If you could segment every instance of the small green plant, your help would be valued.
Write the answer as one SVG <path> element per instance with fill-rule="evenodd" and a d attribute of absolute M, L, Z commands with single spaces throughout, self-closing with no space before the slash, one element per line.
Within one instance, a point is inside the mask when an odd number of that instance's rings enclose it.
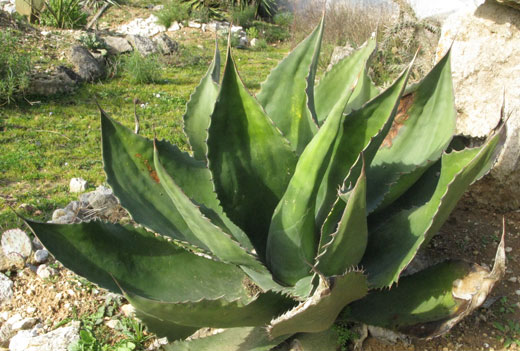
<path fill-rule="evenodd" d="M 273 22 L 278 25 L 285 28 L 289 28 L 292 24 L 294 19 L 294 17 L 293 13 L 289 12 L 279 12 L 273 16 Z"/>
<path fill-rule="evenodd" d="M 497 330 L 501 332 L 503 340 L 503 344 L 504 348 L 508 348 L 512 345 L 515 344 L 520 347 L 520 322 L 511 320 L 507 320 L 505 323 L 495 322 L 494 321 L 493 325 Z"/>
<path fill-rule="evenodd" d="M 349 345 L 356 340 L 359 339 L 360 335 L 352 330 L 352 323 L 338 323 L 333 326 L 333 330 L 336 334 L 338 338 L 338 342 L 341 351 L 345 351 L 350 350 Z"/>
<path fill-rule="evenodd" d="M 162 65 L 157 55 L 142 56 L 138 51 L 134 51 L 124 59 L 124 73 L 132 83 L 143 84 L 158 82 L 161 78 Z"/>
<path fill-rule="evenodd" d="M 488 172 L 494 162 L 506 130 L 498 127 L 481 146 L 454 151 L 450 148 L 456 120 L 449 53 L 417 84 L 407 87 L 412 64 L 385 90 L 378 90 L 366 73 L 377 42 L 373 39 L 334 66 L 315 86 L 315 79 L 324 26 L 323 22 L 273 70 L 254 98 L 240 78 L 229 46 L 222 79 L 220 75 L 220 53 L 217 46 L 212 64 L 187 103 L 183 126 L 192 151 L 188 154 L 166 140 L 148 140 L 101 112 L 102 151 L 107 182 L 138 226 L 94 221 L 70 225 L 51 224 L 25 220 L 35 234 L 63 265 L 107 289 L 124 294 L 148 329 L 172 340 L 184 339 L 202 328 L 227 328 L 220 334 L 166 346 L 170 350 L 269 350 L 290 338 L 302 335 L 317 343 L 337 323 L 360 322 L 423 338 L 441 335 L 482 304 L 496 282 L 505 274 L 504 240 L 500 241 L 493 270 L 461 260 L 448 260 L 415 273 L 403 274 L 420 250 L 428 244 L 447 219 L 468 186 Z M 146 335 L 135 326 L 133 332 L 140 341 Z M 337 345 L 330 345 L 322 351 L 337 350 Z"/>
<path fill-rule="evenodd" d="M 252 26 L 255 19 L 256 13 L 256 8 L 252 6 L 246 6 L 242 7 L 233 7 L 231 11 L 231 19 L 232 23 L 241 26 L 246 29 Z"/>
<path fill-rule="evenodd" d="M 22 95 L 28 86 L 31 67 L 31 58 L 30 54 L 21 49 L 19 43 L 21 39 L 20 35 L 16 32 L 10 29 L 5 29 L 0 32 L 0 104 L 10 103 L 14 101 L 16 97 Z"/>
<path fill-rule="evenodd" d="M 282 41 L 289 39 L 291 35 L 288 29 L 275 24 L 268 23 L 259 21 L 254 21 L 254 25 L 259 31 L 259 37 L 263 38 L 269 43 L 274 43 Z"/>
<path fill-rule="evenodd" d="M 246 30 L 246 31 L 248 39 L 253 39 L 258 38 L 259 34 L 258 29 L 255 27 L 251 27 Z"/>
<path fill-rule="evenodd" d="M 40 14 L 40 24 L 65 29 L 72 29 L 81 27 L 86 24 L 88 14 L 83 11 L 80 0 L 50 0 L 45 3 L 45 9 Z"/>
<path fill-rule="evenodd" d="M 254 48 L 258 50 L 264 50 L 268 48 L 268 44 L 266 40 L 262 38 L 258 39 L 257 40 Z"/>
<path fill-rule="evenodd" d="M 78 40 L 81 43 L 90 50 L 93 51 L 101 49 L 107 49 L 107 46 L 103 39 L 99 38 L 95 33 L 84 33 L 86 34 L 82 34 Z"/>
<path fill-rule="evenodd" d="M 165 3 L 163 8 L 156 13 L 157 19 L 157 23 L 164 26 L 164 27 L 169 28 L 173 22 L 183 22 L 190 18 L 189 11 L 189 5 L 178 0 L 170 0 Z"/>

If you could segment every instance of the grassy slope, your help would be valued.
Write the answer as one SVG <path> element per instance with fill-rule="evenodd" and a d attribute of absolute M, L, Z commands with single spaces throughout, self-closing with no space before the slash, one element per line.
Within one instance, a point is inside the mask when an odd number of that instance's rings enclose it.
<path fill-rule="evenodd" d="M 164 138 L 188 151 L 185 137 L 182 131 L 182 117 L 186 103 L 191 93 L 203 75 L 212 56 L 213 44 L 211 40 L 195 43 L 204 45 L 204 51 L 192 45 L 192 54 L 203 56 L 197 63 L 182 66 L 166 66 L 163 73 L 164 81 L 159 84 L 133 85 L 124 77 L 93 84 L 84 84 L 75 94 L 50 98 L 37 105 L 4 106 L 0 108 L 0 124 L 4 129 L 0 134 L 0 195 L 5 201 L 0 200 L 0 231 L 23 225 L 8 208 L 6 202 L 25 215 L 47 221 L 55 208 L 63 207 L 69 202 L 77 199 L 77 194 L 68 194 L 68 183 L 72 177 L 81 177 L 87 180 L 91 189 L 105 182 L 105 177 L 102 167 L 100 147 L 99 113 L 94 102 L 96 96 L 99 103 L 109 114 L 129 127 L 133 127 L 133 100 L 136 96 L 146 107 L 137 107 L 140 118 L 142 134 L 149 137 L 153 136 L 152 125 L 159 138 Z M 287 52 L 287 48 L 269 48 L 265 51 L 234 50 L 234 55 L 242 77 L 248 87 L 253 91 L 257 91 L 270 70 Z M 23 204 L 30 204 L 34 209 L 29 212 L 18 208 Z M 42 215 L 34 215 L 38 209 Z"/>

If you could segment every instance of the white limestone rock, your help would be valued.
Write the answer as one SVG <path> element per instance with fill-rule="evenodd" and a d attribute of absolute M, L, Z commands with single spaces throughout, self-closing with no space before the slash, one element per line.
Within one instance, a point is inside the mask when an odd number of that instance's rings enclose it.
<path fill-rule="evenodd" d="M 71 193 L 75 193 L 84 192 L 86 189 L 87 185 L 87 181 L 82 178 L 72 178 L 70 181 L 69 188 L 69 192 Z"/>
<path fill-rule="evenodd" d="M 31 241 L 25 232 L 20 229 L 16 228 L 17 229 L 11 229 L 3 232 L 1 240 L 2 249 L 5 255 L 9 255 L 13 253 L 20 255 L 24 258 L 28 258 L 31 254 L 32 250 L 32 246 Z"/>
<path fill-rule="evenodd" d="M 23 330 L 17 333 L 11 340 L 9 344 L 9 350 L 12 351 L 67 351 L 69 346 L 74 343 L 79 339 L 79 333 L 80 321 L 73 321 L 69 325 L 54 330 L 46 334 L 38 335 L 37 329 L 33 330 Z"/>

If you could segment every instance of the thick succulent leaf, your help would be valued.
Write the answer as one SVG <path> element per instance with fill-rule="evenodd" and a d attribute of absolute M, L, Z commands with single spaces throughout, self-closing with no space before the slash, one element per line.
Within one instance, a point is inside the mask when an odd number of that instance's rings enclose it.
<path fill-rule="evenodd" d="M 197 301 L 203 298 L 213 299 L 225 296 L 229 299 L 248 299 L 244 283 L 247 279 L 246 275 L 236 266 L 214 261 L 194 254 L 160 237 L 141 228 L 100 222 L 93 222 L 69 225 L 50 224 L 26 221 L 34 233 L 48 250 L 66 267 L 102 287 L 117 293 L 121 292 L 114 279 L 126 290 L 145 296 L 176 301 Z"/>
<path fill-rule="evenodd" d="M 326 228 L 329 232 L 322 232 L 320 247 L 320 253 L 317 259 L 317 264 L 318 270 L 327 276 L 338 275 L 345 271 L 349 268 L 358 264 L 363 256 L 367 245 L 368 237 L 368 233 L 366 213 L 366 186 L 365 167 L 363 166 L 361 173 L 354 188 L 352 190 L 345 208 L 336 230 L 332 232 L 331 228 Z"/>
<path fill-rule="evenodd" d="M 341 60 L 329 71 L 321 78 L 319 83 L 315 89 L 315 105 L 318 122 L 321 125 L 332 109 L 337 102 L 343 96 L 350 93 L 353 85 L 356 81 L 360 81 L 351 99 L 356 100 L 359 98 L 357 107 L 359 107 L 359 101 L 363 100 L 361 104 L 366 102 L 372 91 L 370 84 L 366 84 L 365 76 L 360 76 L 366 73 L 366 65 L 367 61 L 374 51 L 376 46 L 376 39 L 369 39 L 362 48 L 351 55 Z"/>
<path fill-rule="evenodd" d="M 309 269 L 312 264 L 317 252 L 318 237 L 316 231 L 314 208 L 321 180 L 329 162 L 332 147 L 340 129 L 343 119 L 343 110 L 345 105 L 352 93 L 353 87 L 351 91 L 337 102 L 323 126 L 305 149 L 300 158 L 286 191 L 274 212 L 269 229 L 267 253 L 267 262 L 274 277 L 287 285 L 293 285 L 299 280 L 309 274 Z"/>
<path fill-rule="evenodd" d="M 186 112 L 184 116 L 184 130 L 189 140 L 193 153 L 194 158 L 198 160 L 206 160 L 207 150 L 206 142 L 208 135 L 208 130 L 210 123 L 210 117 L 217 99 L 219 89 L 218 85 L 220 78 L 220 54 L 218 48 L 218 41 L 216 41 L 214 58 L 208 69 L 207 73 L 202 79 L 191 96 L 186 108 Z"/>
<path fill-rule="evenodd" d="M 233 221 L 248 234 L 260 257 L 264 256 L 270 219 L 276 205 L 283 194 L 293 172 L 296 162 L 296 156 L 285 139 L 268 118 L 257 101 L 247 91 L 240 79 L 229 51 L 220 94 L 213 113 L 209 130 L 208 149 L 209 166 L 213 175 L 216 190 L 224 210 Z"/>
<path fill-rule="evenodd" d="M 275 316 L 294 306 L 295 302 L 289 298 L 283 296 L 279 294 L 271 292 L 261 294 L 255 298 L 241 299 L 230 301 L 225 297 L 209 300 L 204 299 L 194 302 L 162 301 L 146 298 L 130 292 L 123 291 L 129 302 L 137 309 L 156 318 L 184 326 L 201 327 L 227 328 L 247 326 L 258 326 L 265 325 Z"/>
<path fill-rule="evenodd" d="M 369 227 L 369 241 L 365 255 L 361 263 L 368 273 L 370 283 L 377 287 L 389 286 L 396 282 L 401 272 L 411 261 L 419 248 L 425 245 L 443 224 L 468 186 L 490 169 L 496 157 L 496 150 L 506 131 L 503 127 L 497 134 L 490 138 L 483 146 L 443 155 L 441 171 L 437 182 L 431 181 L 432 176 L 431 171 L 424 175 L 425 181 L 419 180 L 418 185 L 410 189 L 413 198 L 417 201 L 412 208 L 403 209 L 397 212 L 393 210 L 388 218 L 381 220 L 373 227 Z M 421 194 L 433 194 L 426 202 L 419 203 L 422 198 Z"/>
<path fill-rule="evenodd" d="M 335 141 L 329 164 L 324 176 L 320 187 L 315 209 L 316 213 L 316 222 L 319 227 L 324 223 L 337 199 L 337 191 L 345 182 L 354 184 L 360 174 L 362 163 L 359 153 L 363 152 L 366 164 L 370 164 L 378 149 L 390 129 L 402 94 L 406 85 L 411 66 L 385 91 L 358 110 L 354 110 L 344 118 L 344 122 Z"/>
<path fill-rule="evenodd" d="M 343 308 L 350 303 L 365 296 L 368 290 L 366 277 L 360 272 L 352 271 L 340 276 L 332 276 L 326 283 L 321 277 L 319 286 L 310 298 L 286 313 L 275 319 L 271 323 L 267 328 L 270 336 L 275 338 L 282 335 L 289 335 L 300 332 L 309 332 L 313 333 L 325 331 L 330 328 Z"/>
<path fill-rule="evenodd" d="M 172 205 L 171 201 L 165 194 L 154 167 L 153 152 L 153 145 L 152 141 L 135 134 L 129 129 L 116 122 L 101 111 L 101 116 L 104 168 L 107 175 L 107 181 L 122 204 L 129 212 L 134 220 L 158 233 L 202 247 L 202 243 L 193 235 L 180 215 Z M 167 171 L 190 199 L 214 211 L 221 220 L 231 231 L 234 236 L 245 248 L 252 249 L 251 244 L 243 232 L 238 228 L 224 215 L 217 199 L 211 179 L 211 174 L 205 163 L 194 159 L 174 146 L 164 141 L 158 141 L 157 146 L 161 153 L 161 161 Z"/>
<path fill-rule="evenodd" d="M 257 96 L 258 100 L 267 113 L 291 144 L 292 149 L 300 154 L 317 131 L 316 118 L 314 110 L 314 82 L 323 31 L 324 22 L 323 19 L 313 32 L 290 53 L 270 74 L 262 86 L 261 90 Z"/>
<path fill-rule="evenodd" d="M 355 89 L 350 99 L 345 108 L 344 114 L 350 114 L 354 110 L 361 108 L 365 103 L 379 95 L 379 90 L 372 81 L 367 72 L 368 70 L 368 66 L 362 73 L 359 79 Z"/>
<path fill-rule="evenodd" d="M 382 290 L 372 293 L 348 306 L 340 318 L 351 320 L 395 330 L 408 335 L 423 338 L 430 338 L 443 334 L 483 303 L 494 285 L 505 274 L 505 258 L 504 243 L 503 239 L 497 250 L 494 269 L 490 272 L 487 268 L 463 261 L 450 261 L 438 264 L 422 271 L 402 278 L 397 286 L 389 290 Z"/>
<path fill-rule="evenodd" d="M 367 172 L 368 190 L 367 197 L 368 209 L 370 213 L 378 206 L 384 207 L 392 202 L 406 191 L 434 161 L 438 159 L 449 144 L 455 129 L 456 112 L 454 105 L 454 96 L 451 78 L 450 57 L 449 52 L 414 89 L 402 98 L 391 129 L 373 160 Z"/>
<path fill-rule="evenodd" d="M 143 312 L 136 310 L 136 317 L 140 319 L 147 327 L 148 331 L 155 333 L 159 337 L 167 337 L 171 341 L 185 339 L 194 333 L 199 329 L 196 327 L 191 327 L 180 325 L 170 322 L 158 319 Z"/>
<path fill-rule="evenodd" d="M 155 146 L 154 151 L 154 165 L 159 179 L 166 193 L 171 200 L 172 204 L 181 216 L 191 232 L 203 246 L 202 246 L 224 262 L 239 265 L 243 265 L 262 270 L 262 264 L 255 258 L 238 244 L 230 235 L 214 224 L 201 212 L 199 207 L 191 201 L 176 183 L 169 175 L 161 164 L 159 152 Z"/>
<path fill-rule="evenodd" d="M 268 351 L 284 341 L 290 337 L 290 334 L 273 339 L 269 338 L 264 327 L 245 327 L 243 328 L 235 328 L 227 329 L 217 334 L 198 339 L 173 343 L 164 347 L 166 351 L 254 351 Z"/>

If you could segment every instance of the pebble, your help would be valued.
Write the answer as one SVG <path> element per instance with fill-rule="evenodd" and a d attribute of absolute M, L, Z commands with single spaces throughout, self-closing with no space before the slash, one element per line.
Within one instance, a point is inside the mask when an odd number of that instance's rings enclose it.
<path fill-rule="evenodd" d="M 46 279 L 57 274 L 57 271 L 53 268 L 46 266 L 48 265 L 43 264 L 39 266 L 36 273 L 41 279 Z"/>
<path fill-rule="evenodd" d="M 509 253 L 512 252 L 513 248 L 512 250 L 512 247 L 506 247 L 505 250 L 505 252 Z"/>
<path fill-rule="evenodd" d="M 516 295 L 520 296 L 520 290 L 516 290 L 515 293 Z"/>
<path fill-rule="evenodd" d="M 108 328 L 113 329 L 117 329 L 119 327 L 120 323 L 120 321 L 113 319 L 111 319 L 105 323 Z"/>
<path fill-rule="evenodd" d="M 34 314 L 32 313 L 36 312 L 37 309 L 35 307 L 29 306 L 26 311 L 29 314 Z"/>
<path fill-rule="evenodd" d="M 40 264 L 46 262 L 49 256 L 49 252 L 48 251 L 44 249 L 40 249 L 35 252 L 34 257 L 35 261 Z"/>
<path fill-rule="evenodd" d="M 73 178 L 70 180 L 69 187 L 69 192 L 72 193 L 76 193 L 83 192 L 85 191 L 87 186 L 87 182 L 85 179 L 81 178 Z"/>
<path fill-rule="evenodd" d="M 20 229 L 16 228 L 17 229 L 11 229 L 3 232 L 1 240 L 2 249 L 6 255 L 13 253 L 20 255 L 24 258 L 26 258 L 30 256 L 32 252 L 32 245 L 30 239 L 25 232 Z"/>

